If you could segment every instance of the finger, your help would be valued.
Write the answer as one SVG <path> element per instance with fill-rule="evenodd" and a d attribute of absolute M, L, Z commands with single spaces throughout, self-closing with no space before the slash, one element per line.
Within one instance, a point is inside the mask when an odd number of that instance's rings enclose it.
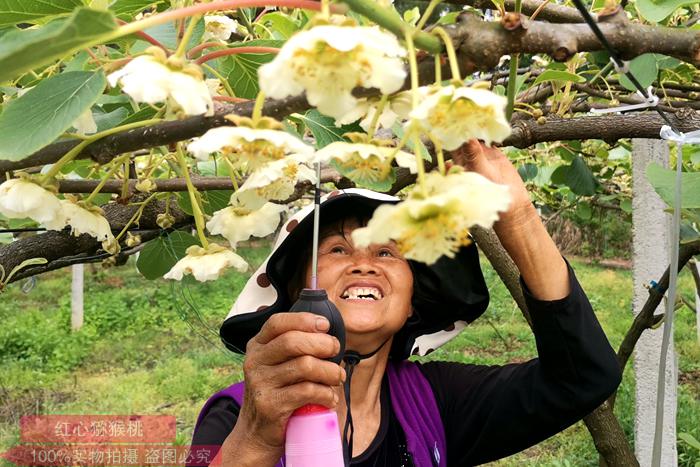
<path fill-rule="evenodd" d="M 302 382 L 287 387 L 279 392 L 280 404 L 292 411 L 305 405 L 312 404 L 318 404 L 330 408 L 336 407 L 338 400 L 338 396 L 335 390 L 330 386 L 309 382 Z"/>
<path fill-rule="evenodd" d="M 285 333 L 277 337 L 264 346 L 257 358 L 262 364 L 269 365 L 274 365 L 305 355 L 316 357 L 321 359 L 333 357 L 338 354 L 340 347 L 339 341 L 334 337 L 327 334 L 305 332 L 293 330 Z"/>
<path fill-rule="evenodd" d="M 266 344 L 281 335 L 289 331 L 303 331 L 308 333 L 315 332 L 326 332 L 329 328 L 329 323 L 327 319 L 321 316 L 307 312 L 288 312 L 284 313 L 276 313 L 269 317 L 255 338 L 257 343 L 262 344 Z"/>
<path fill-rule="evenodd" d="M 484 153 L 482 144 L 477 139 L 471 139 L 456 150 L 452 152 L 452 159 L 458 164 L 466 168 L 471 168 L 481 163 L 484 158 Z"/>
<path fill-rule="evenodd" d="M 345 370 L 336 363 L 305 355 L 268 368 L 271 373 L 271 379 L 273 379 L 275 386 L 280 387 L 292 385 L 300 382 L 307 381 L 322 384 L 328 386 L 337 386 L 343 383 L 345 376 Z"/>

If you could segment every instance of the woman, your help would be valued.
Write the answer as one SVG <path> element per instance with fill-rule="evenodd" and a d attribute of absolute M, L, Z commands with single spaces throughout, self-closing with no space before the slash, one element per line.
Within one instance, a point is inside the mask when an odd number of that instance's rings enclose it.
<path fill-rule="evenodd" d="M 377 205 L 397 199 L 364 190 L 350 190 L 323 200 L 321 217 L 324 226 L 319 247 L 319 283 L 339 309 L 345 322 L 348 348 L 360 353 L 361 360 L 338 365 L 327 360 L 338 353 L 339 342 L 327 334 L 328 322 L 310 313 L 285 313 L 302 287 L 309 285 L 310 217 L 308 210 L 291 219 L 283 229 L 272 254 L 247 285 L 221 329 L 221 337 L 230 349 L 240 351 L 245 347 L 244 385 L 236 385 L 213 396 L 201 411 L 192 445 L 222 445 L 218 457 L 225 467 L 244 465 L 273 466 L 283 457 L 285 424 L 294 409 L 313 402 L 335 409 L 342 427 L 351 413 L 353 435 L 346 441 L 354 466 L 476 465 L 510 455 L 557 433 L 592 411 L 614 391 L 622 378 L 615 355 L 573 273 L 541 223 L 518 172 L 501 152 L 472 141 L 452 154 L 454 162 L 510 187 L 513 202 L 493 228 L 521 273 L 521 283 L 532 320 L 539 358 L 523 363 L 496 367 L 446 362 L 408 363 L 404 360 L 412 353 L 424 355 L 451 338 L 486 309 L 488 297 L 474 245 L 463 248 L 454 259 L 443 258 L 431 267 L 404 260 L 395 244 L 355 248 L 349 233 L 364 223 Z"/>

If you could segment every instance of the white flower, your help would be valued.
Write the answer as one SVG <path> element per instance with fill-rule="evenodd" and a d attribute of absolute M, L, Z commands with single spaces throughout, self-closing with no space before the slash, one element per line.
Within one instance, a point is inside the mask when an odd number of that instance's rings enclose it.
<path fill-rule="evenodd" d="M 249 176 L 240 188 L 241 192 L 252 190 L 260 197 L 269 200 L 286 200 L 293 194 L 296 184 L 300 181 L 306 180 L 315 183 L 316 179 L 316 174 L 311 168 L 304 164 L 306 158 L 295 155 L 291 155 L 283 159 L 269 163 L 250 174 Z"/>
<path fill-rule="evenodd" d="M 212 39 L 217 39 L 221 41 L 227 41 L 238 26 L 238 22 L 224 15 L 209 15 L 204 17 L 205 23 L 205 31 L 202 40 L 205 41 Z"/>
<path fill-rule="evenodd" d="M 111 228 L 101 209 L 95 206 L 87 209 L 69 200 L 61 200 L 61 206 L 66 218 L 66 224 L 70 225 L 72 234 L 76 236 L 83 234 L 88 234 L 94 237 L 99 241 L 103 242 L 108 241 L 113 237 Z"/>
<path fill-rule="evenodd" d="M 62 209 L 60 201 L 55 194 L 34 183 L 22 178 L 17 178 L 6 181 L 0 185 L 0 213 L 6 217 L 12 219 L 30 218 L 50 230 L 60 230 L 64 228 L 66 223 L 65 215 Z"/>
<path fill-rule="evenodd" d="M 170 97 L 188 115 L 213 114 L 213 102 L 207 86 L 203 80 L 183 71 L 174 70 L 150 55 L 142 55 L 133 59 L 124 67 L 108 76 L 108 81 L 113 88 L 120 83 L 123 91 L 135 101 L 153 104 L 166 101 Z"/>
<path fill-rule="evenodd" d="M 286 209 L 284 205 L 266 202 L 261 206 L 249 205 L 243 201 L 242 203 L 235 194 L 231 198 L 231 205 L 221 210 L 214 212 L 213 217 L 206 224 L 207 229 L 214 235 L 220 234 L 229 241 L 232 248 L 242 241 L 248 240 L 251 236 L 264 237 L 274 232 L 279 224 L 280 220 L 280 213 Z"/>
<path fill-rule="evenodd" d="M 506 98 L 487 90 L 470 87 L 462 87 L 456 88 L 451 85 L 442 88 L 424 98 L 416 108 L 411 112 L 410 117 L 418 122 L 421 128 L 428 133 L 447 150 L 454 150 L 470 139 L 483 139 L 486 144 L 503 141 L 510 133 L 510 127 L 505 115 Z"/>
<path fill-rule="evenodd" d="M 88 134 L 92 134 L 97 132 L 97 126 L 95 121 L 93 117 L 92 110 L 88 107 L 72 124 L 73 128 L 75 128 L 77 133 L 84 136 Z"/>
<path fill-rule="evenodd" d="M 195 279 L 201 282 L 217 279 L 224 270 L 230 267 L 234 268 L 240 272 L 247 271 L 248 265 L 244 259 L 232 251 L 216 244 L 210 244 L 207 249 L 201 247 L 197 245 L 190 246 L 186 251 L 186 256 L 181 259 L 172 267 L 170 271 L 163 276 L 165 279 L 182 280 L 183 276 L 189 274 L 193 275 Z"/>
<path fill-rule="evenodd" d="M 407 119 L 411 110 L 411 95 L 410 91 L 405 91 L 389 97 L 378 119 L 378 128 L 391 128 L 397 120 L 403 120 Z M 358 100 L 357 106 L 347 114 L 336 120 L 336 126 L 352 123 L 361 118 L 360 125 L 367 132 L 371 124 L 377 111 L 379 103 L 379 99 L 371 99 L 363 98 Z"/>
<path fill-rule="evenodd" d="M 394 148 L 361 143 L 334 142 L 326 146 L 317 152 L 314 158 L 315 162 L 326 163 L 330 161 L 341 174 L 358 184 L 379 191 L 386 191 L 391 187 L 395 179 L 391 164 L 395 159 L 398 166 L 408 168 L 412 174 L 417 172 L 416 159 L 414 155 Z"/>
<path fill-rule="evenodd" d="M 306 92 L 307 101 L 322 113 L 335 118 L 340 118 L 348 114 L 357 104 L 357 99 L 350 94 L 355 87 L 378 88 L 384 95 L 399 91 L 407 75 L 401 58 L 407 54 L 394 35 L 382 31 L 377 27 L 349 27 L 326 25 L 295 33 L 285 44 L 278 55 L 270 62 L 261 66 L 258 71 L 261 90 L 270 97 L 279 99 Z"/>
<path fill-rule="evenodd" d="M 356 229 L 352 234 L 353 241 L 359 246 L 386 243 L 394 239 L 405 258 L 431 264 L 444 255 L 452 258 L 462 245 L 470 244 L 469 227 L 476 225 L 489 228 L 498 218 L 498 211 L 505 211 L 511 201 L 508 186 L 495 184 L 477 173 L 454 171 L 444 177 L 435 171 L 426 175 L 425 194 L 422 187 L 417 185 L 406 200 L 396 205 L 383 205 L 377 208 L 367 227 Z"/>
<path fill-rule="evenodd" d="M 210 153 L 219 152 L 233 156 L 234 165 L 246 171 L 253 171 L 268 163 L 282 159 L 290 153 L 305 155 L 309 158 L 313 155 L 313 148 L 287 132 L 268 129 L 255 129 L 243 126 L 234 127 L 224 126 L 211 129 L 188 145 L 188 150 L 199 160 L 206 161 Z"/>

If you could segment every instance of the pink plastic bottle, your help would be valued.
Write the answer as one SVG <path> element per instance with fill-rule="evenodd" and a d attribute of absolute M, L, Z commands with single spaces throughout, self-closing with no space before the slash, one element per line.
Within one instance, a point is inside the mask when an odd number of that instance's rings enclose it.
<path fill-rule="evenodd" d="M 287 425 L 285 449 L 286 463 L 287 467 L 344 467 L 344 458 L 339 425 L 336 412 L 323 406 L 310 404 L 296 410 L 290 418 Z"/>

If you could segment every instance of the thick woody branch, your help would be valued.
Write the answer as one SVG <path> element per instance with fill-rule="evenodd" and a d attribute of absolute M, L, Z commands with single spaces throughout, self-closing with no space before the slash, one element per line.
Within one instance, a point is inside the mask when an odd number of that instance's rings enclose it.
<path fill-rule="evenodd" d="M 460 15 L 456 24 L 445 27 L 458 47 L 461 60 L 472 70 L 487 70 L 496 66 L 503 55 L 515 53 L 544 53 L 559 61 L 566 61 L 578 52 L 603 50 L 602 45 L 587 25 L 582 23 L 559 24 L 555 27 L 544 22 L 531 21 L 523 16 L 513 19 L 508 29 L 499 23 L 484 21 L 473 14 L 465 13 Z M 620 8 L 616 13 L 599 17 L 599 26 L 612 46 L 619 52 L 622 58 L 629 59 L 645 53 L 658 53 L 671 56 L 695 65 L 700 65 L 700 31 L 677 29 L 631 23 L 626 17 L 624 12 Z"/>
<path fill-rule="evenodd" d="M 669 266 L 659 280 L 656 286 L 649 289 L 649 297 L 641 310 L 636 316 L 630 328 L 624 338 L 618 351 L 618 360 L 621 368 L 624 369 L 632 353 L 637 342 L 645 330 L 651 328 L 654 323 L 654 312 L 658 307 L 668 288 L 670 275 L 670 268 Z M 700 254 L 700 239 L 680 246 L 678 261 L 678 270 L 680 272 L 687 262 L 695 255 Z"/>
<path fill-rule="evenodd" d="M 31 258 L 45 258 L 49 262 L 43 265 L 27 268 L 14 275 L 11 282 L 33 275 L 57 269 L 81 262 L 101 251 L 101 243 L 87 233 L 77 237 L 72 235 L 68 230 L 62 231 L 49 231 L 41 234 L 25 237 L 5 245 L 0 245 L 0 264 L 8 272 L 24 261 Z M 119 231 L 125 227 L 140 206 L 134 205 L 123 205 L 115 203 L 103 206 L 105 216 L 108 220 L 113 231 Z M 154 201 L 145 206 L 138 225 L 140 230 L 154 230 L 159 229 L 156 223 L 156 216 L 160 213 L 165 211 L 165 201 Z M 170 213 L 175 219 L 175 226 L 187 225 L 193 221 L 189 216 L 179 209 L 176 203 L 170 202 Z"/>
<path fill-rule="evenodd" d="M 549 115 L 545 124 L 540 124 L 535 120 L 519 120 L 513 124 L 512 134 L 503 142 L 503 146 L 514 146 L 520 148 L 525 148 L 541 142 L 548 142 L 566 140 L 600 139 L 611 143 L 624 138 L 643 138 L 658 139 L 661 127 L 667 123 L 656 112 L 646 112 L 621 115 L 590 116 L 586 117 L 564 118 Z M 675 114 L 668 114 L 669 119 L 679 131 L 688 132 L 700 128 L 700 112 L 689 110 L 679 111 Z"/>
<path fill-rule="evenodd" d="M 552 23 L 582 23 L 583 19 L 578 11 L 574 8 L 564 6 L 548 2 L 544 2 L 537 0 L 523 0 L 521 4 L 521 12 L 530 17 L 543 3 L 547 3 L 538 14 L 537 18 Z M 490 0 L 452 0 L 447 3 L 462 5 L 466 5 L 481 9 L 494 9 L 494 3 Z M 505 0 L 504 6 L 507 11 L 515 11 L 515 0 Z"/>
<path fill-rule="evenodd" d="M 470 14 L 462 14 L 457 24 L 445 27 L 459 49 L 461 60 L 460 66 L 464 74 L 478 69 L 482 70 L 494 67 L 503 55 L 520 52 L 533 53 L 548 53 L 558 60 L 566 60 L 576 52 L 601 50 L 602 46 L 584 23 L 568 23 L 555 26 L 544 22 L 531 21 L 523 17 L 514 29 L 508 30 L 500 23 L 486 22 Z M 118 154 L 165 145 L 199 136 L 211 128 L 227 124 L 224 115 L 231 113 L 250 117 L 253 102 L 219 105 L 215 116 L 209 117 L 198 116 L 159 124 L 112 135 L 96 142 L 86 148 L 78 157 L 92 159 L 100 163 L 106 163 Z M 622 13 L 601 17 L 601 28 L 623 57 L 630 58 L 643 53 L 654 52 L 670 55 L 700 65 L 700 32 L 629 23 Z M 79 141 L 53 143 L 21 161 L 0 161 L 0 174 L 13 170 L 54 163 Z M 310 107 L 303 95 L 287 99 L 266 101 L 263 112 L 270 117 L 282 118 L 292 113 L 304 111 Z M 433 81 L 433 59 L 429 57 L 421 63 L 421 82 L 426 83 Z M 363 90 L 362 95 L 377 95 L 378 90 Z M 636 133 L 618 137 L 637 137 Z M 449 78 L 449 73 L 443 73 L 443 78 Z M 586 138 L 597 137 L 587 133 Z M 523 147 L 524 143 L 519 142 L 518 146 Z"/>

